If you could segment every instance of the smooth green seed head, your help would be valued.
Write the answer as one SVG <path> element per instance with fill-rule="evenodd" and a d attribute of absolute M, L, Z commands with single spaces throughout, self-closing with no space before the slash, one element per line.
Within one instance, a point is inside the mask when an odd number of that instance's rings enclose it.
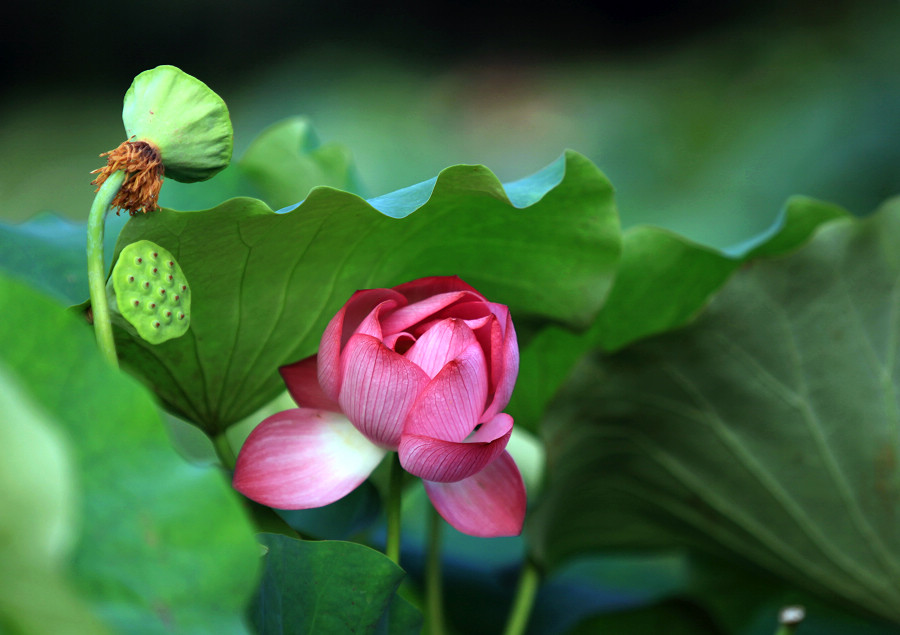
<path fill-rule="evenodd" d="M 165 176 L 183 182 L 205 181 L 227 166 L 231 160 L 233 145 L 233 130 L 227 107 L 222 99 L 202 82 L 173 66 L 164 65 L 138 74 L 124 97 L 123 120 L 128 138 L 135 141 L 147 141 L 159 149 Z"/>

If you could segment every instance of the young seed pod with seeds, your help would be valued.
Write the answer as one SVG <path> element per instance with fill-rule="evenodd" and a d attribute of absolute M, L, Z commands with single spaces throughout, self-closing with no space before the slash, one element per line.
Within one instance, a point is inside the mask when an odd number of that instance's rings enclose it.
<path fill-rule="evenodd" d="M 126 246 L 121 252 L 107 284 L 107 293 L 114 295 L 116 301 L 109 304 L 118 307 L 118 312 L 137 332 L 140 337 L 154 345 L 181 336 L 188 330 L 190 323 L 190 288 L 183 272 L 172 254 L 160 246 L 147 240 L 141 240 Z"/>

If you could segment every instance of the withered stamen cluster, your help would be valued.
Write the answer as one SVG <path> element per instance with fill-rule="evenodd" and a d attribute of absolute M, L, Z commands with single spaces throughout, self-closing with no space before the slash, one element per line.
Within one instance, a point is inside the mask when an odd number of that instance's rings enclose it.
<path fill-rule="evenodd" d="M 101 154 L 101 157 L 107 156 L 107 165 L 91 172 L 100 174 L 91 183 L 98 186 L 96 192 L 109 176 L 116 171 L 123 170 L 127 172 L 126 179 L 110 205 L 118 210 L 127 210 L 132 216 L 139 212 L 152 212 L 158 208 L 158 196 L 163 180 L 164 170 L 159 149 L 147 141 L 132 141 L 126 140 L 115 149 Z"/>

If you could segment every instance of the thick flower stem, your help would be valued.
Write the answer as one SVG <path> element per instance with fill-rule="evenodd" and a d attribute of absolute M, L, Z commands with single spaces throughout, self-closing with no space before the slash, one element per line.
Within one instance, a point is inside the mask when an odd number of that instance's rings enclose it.
<path fill-rule="evenodd" d="M 105 285 L 106 281 L 103 250 L 104 244 L 104 228 L 106 216 L 112 202 L 125 180 L 127 174 L 121 170 L 113 173 L 104 181 L 96 195 L 89 214 L 87 233 L 88 280 L 95 335 L 102 353 L 112 365 L 117 367 L 118 363 L 113 335 Z"/>
<path fill-rule="evenodd" d="M 391 460 L 391 466 L 388 499 L 386 512 L 387 518 L 387 534 L 385 554 L 395 563 L 399 565 L 400 557 L 400 530 L 403 475 L 403 469 L 400 463 L 398 454 L 394 453 Z"/>
<path fill-rule="evenodd" d="M 236 463 L 236 459 L 235 454 L 225 432 L 221 433 L 211 438 L 218 457 L 222 465 L 225 469 L 230 471 L 234 470 Z"/>
<path fill-rule="evenodd" d="M 443 520 L 432 506 L 429 516 L 429 526 L 426 569 L 426 594 L 428 629 L 429 635 L 444 635 L 442 572 L 442 560 L 441 555 Z"/>
<path fill-rule="evenodd" d="M 514 602 L 505 631 L 503 635 L 521 635 L 525 632 L 540 582 L 540 575 L 538 569 L 530 558 L 526 558 L 521 574 Z"/>

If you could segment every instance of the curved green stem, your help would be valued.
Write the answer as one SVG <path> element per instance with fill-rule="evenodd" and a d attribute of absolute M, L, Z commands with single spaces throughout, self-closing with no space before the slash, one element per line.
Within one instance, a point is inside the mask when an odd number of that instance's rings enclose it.
<path fill-rule="evenodd" d="M 385 554 L 394 562 L 399 565 L 400 555 L 400 531 L 403 470 L 400 464 L 398 455 L 394 453 L 391 460 L 391 466 L 388 499 L 386 512 L 387 518 L 387 536 Z"/>
<path fill-rule="evenodd" d="M 99 348 L 110 363 L 117 367 L 118 363 L 112 329 L 109 308 L 106 295 L 106 279 L 103 249 L 104 243 L 104 228 L 106 216 L 112 202 L 126 178 L 125 171 L 118 171 L 109 175 L 96 194 L 89 215 L 87 230 L 87 253 L 88 281 L 95 333 Z"/>
<path fill-rule="evenodd" d="M 526 558 L 520 577 L 515 599 L 505 631 L 503 635 L 521 635 L 525 632 L 540 582 L 540 575 L 538 569 L 530 558 Z"/>
<path fill-rule="evenodd" d="M 443 635 L 444 631 L 442 575 L 442 564 L 441 551 L 443 520 L 432 506 L 429 516 L 429 526 L 426 569 L 426 595 L 428 627 L 428 635 Z"/>

